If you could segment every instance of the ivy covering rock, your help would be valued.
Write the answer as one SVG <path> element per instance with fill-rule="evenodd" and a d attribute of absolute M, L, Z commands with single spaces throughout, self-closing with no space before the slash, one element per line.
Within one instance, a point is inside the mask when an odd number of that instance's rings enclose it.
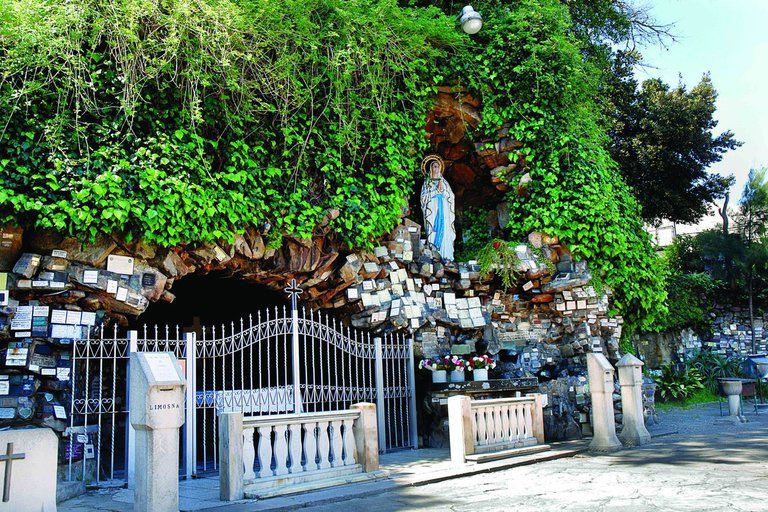
<path fill-rule="evenodd" d="M 665 293 L 650 242 L 642 227 L 639 207 L 606 151 L 605 127 L 596 99 L 600 73 L 585 56 L 566 7 L 556 0 L 525 0 L 512 5 L 487 4 L 484 29 L 472 39 L 459 31 L 452 15 L 433 7 L 402 7 L 392 0 L 300 2 L 209 1 L 163 4 L 130 0 L 122 3 L 36 0 L 4 0 L 0 12 L 0 175 L 0 220 L 57 230 L 87 241 L 105 235 L 167 247 L 231 242 L 251 227 L 265 234 L 267 247 L 276 248 L 285 235 L 307 240 L 318 230 L 350 250 L 370 248 L 397 224 L 414 191 L 420 158 L 436 141 L 425 137 L 425 121 L 441 90 L 465 89 L 474 100 L 461 110 L 466 131 L 449 130 L 448 142 L 468 148 L 473 187 L 486 186 L 507 196 L 507 239 L 515 241 L 535 230 L 561 239 L 613 290 L 614 308 L 632 324 L 643 324 L 664 310 Z M 488 151 L 488 140 L 512 162 L 487 169 L 470 155 Z M 459 178 L 460 166 L 446 172 L 448 181 Z"/>

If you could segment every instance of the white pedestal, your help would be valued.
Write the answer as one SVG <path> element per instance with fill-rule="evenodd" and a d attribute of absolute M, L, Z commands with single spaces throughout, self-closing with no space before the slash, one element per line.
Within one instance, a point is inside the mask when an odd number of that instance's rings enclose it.
<path fill-rule="evenodd" d="M 642 391 L 643 378 L 642 373 L 643 362 L 631 354 L 626 354 L 617 363 L 622 400 L 622 431 L 619 437 L 622 443 L 627 446 L 638 446 L 649 443 L 652 437 L 645 426 L 643 410 Z"/>
<path fill-rule="evenodd" d="M 177 512 L 179 499 L 179 428 L 184 422 L 184 392 L 185 384 L 179 363 L 171 352 L 144 353 L 135 351 L 131 354 L 130 375 L 130 422 L 135 430 L 135 465 L 134 510 L 138 512 Z"/>
<path fill-rule="evenodd" d="M 612 452 L 621 448 L 621 443 L 616 435 L 612 396 L 614 388 L 614 369 L 602 353 L 588 353 L 587 356 L 589 384 L 592 403 L 593 439 L 589 446 L 589 450 L 595 452 Z"/>
<path fill-rule="evenodd" d="M 136 468 L 134 494 L 134 512 L 179 512 L 179 435 L 178 428 L 173 429 L 136 430 Z"/>

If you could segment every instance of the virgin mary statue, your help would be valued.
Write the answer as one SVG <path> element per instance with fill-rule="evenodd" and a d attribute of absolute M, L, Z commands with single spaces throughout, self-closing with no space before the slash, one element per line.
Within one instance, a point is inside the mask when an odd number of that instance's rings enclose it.
<path fill-rule="evenodd" d="M 422 188 L 420 201 L 424 217 L 424 223 L 428 242 L 436 249 L 444 260 L 450 261 L 454 260 L 454 244 L 456 236 L 454 227 L 455 213 L 455 196 L 447 181 L 443 176 L 444 170 L 444 161 L 437 155 L 429 155 L 423 160 L 421 168 L 425 178 Z"/>

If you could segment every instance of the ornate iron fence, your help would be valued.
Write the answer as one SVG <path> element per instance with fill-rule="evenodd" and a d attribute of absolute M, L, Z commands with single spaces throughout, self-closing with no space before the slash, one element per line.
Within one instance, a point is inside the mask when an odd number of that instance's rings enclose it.
<path fill-rule="evenodd" d="M 110 332 L 99 331 L 97 337 L 74 341 L 72 362 L 73 386 L 70 410 L 68 479 L 74 478 L 73 461 L 83 451 L 82 478 L 97 484 L 105 480 L 126 479 L 132 481 L 133 434 L 128 419 L 128 360 L 132 351 L 172 351 L 182 364 L 188 382 L 186 397 L 187 420 L 184 427 L 181 452 L 183 473 L 190 478 L 199 472 L 217 471 L 217 414 L 223 411 L 241 411 L 250 415 L 315 412 L 345 410 L 355 402 L 369 401 L 377 404 L 380 447 L 386 451 L 417 446 L 413 352 L 413 339 L 398 333 L 372 337 L 370 333 L 343 326 L 326 314 L 299 309 L 295 303 L 301 291 L 294 283 L 286 290 L 292 297 L 292 307 L 267 310 L 227 325 L 204 327 L 197 333 L 183 333 L 180 327 L 146 327 L 141 331 L 129 331 L 125 337 L 119 337 L 116 329 Z M 84 433 L 89 449 L 76 449 Z M 93 453 L 93 463 L 85 464 L 86 453 Z"/>

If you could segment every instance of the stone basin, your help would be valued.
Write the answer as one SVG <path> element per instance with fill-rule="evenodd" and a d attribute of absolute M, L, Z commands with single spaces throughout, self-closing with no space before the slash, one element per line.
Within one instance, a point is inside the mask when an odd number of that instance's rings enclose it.
<path fill-rule="evenodd" d="M 754 383 L 754 379 L 734 378 L 719 378 L 718 381 L 724 394 L 728 397 L 729 415 L 725 420 L 734 423 L 743 423 L 747 422 L 746 418 L 741 414 L 741 396 L 744 384 L 750 383 Z"/>
<path fill-rule="evenodd" d="M 720 383 L 723 391 L 726 396 L 739 395 L 741 394 L 744 382 L 751 382 L 751 379 L 731 378 L 719 378 L 718 380 Z"/>

